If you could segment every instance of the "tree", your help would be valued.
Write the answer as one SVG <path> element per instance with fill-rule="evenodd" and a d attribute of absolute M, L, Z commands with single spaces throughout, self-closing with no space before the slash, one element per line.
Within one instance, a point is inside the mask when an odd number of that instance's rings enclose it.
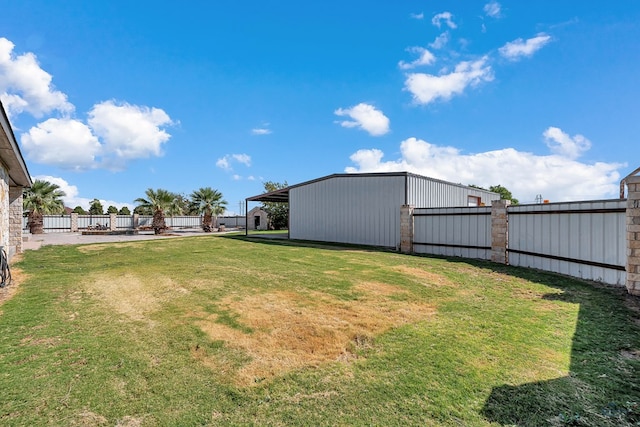
<path fill-rule="evenodd" d="M 500 194 L 502 200 L 510 200 L 512 204 L 516 205 L 519 204 L 519 200 L 513 197 L 511 192 L 506 188 L 500 185 L 495 185 L 497 186 L 491 186 L 489 187 L 489 191 L 490 191 Z"/>
<path fill-rule="evenodd" d="M 488 191 L 494 192 L 500 194 L 502 200 L 510 200 L 513 205 L 519 204 L 519 200 L 513 197 L 511 192 L 506 188 L 500 185 L 496 185 L 489 187 Z M 485 190 L 488 190 L 475 184 L 470 184 L 469 187 Z"/>
<path fill-rule="evenodd" d="M 137 198 L 134 202 L 139 204 L 142 211 L 147 212 L 153 212 L 153 217 L 152 226 L 155 234 L 163 234 L 167 229 L 165 218 L 165 212 L 170 210 L 175 199 L 175 194 L 163 189 L 159 189 L 155 190 L 150 188 L 145 191 L 146 198 Z"/>
<path fill-rule="evenodd" d="M 88 213 L 79 205 L 75 207 L 72 212 L 81 215 L 85 215 Z"/>
<path fill-rule="evenodd" d="M 118 215 L 131 215 L 131 212 L 127 206 L 123 206 L 118 212 Z"/>
<path fill-rule="evenodd" d="M 43 223 L 43 214 L 55 214 L 64 212 L 64 204 L 61 199 L 66 195 L 57 184 L 42 180 L 35 180 L 31 188 L 25 189 L 23 193 L 23 209 L 28 212 L 28 224 L 31 234 L 44 234 Z"/>
<path fill-rule="evenodd" d="M 118 213 L 118 209 L 115 206 L 111 205 L 107 208 L 107 213 L 110 214 L 116 214 Z"/>
<path fill-rule="evenodd" d="M 278 230 L 288 228 L 288 218 L 289 214 L 288 209 L 288 204 L 280 202 L 263 202 L 262 209 L 268 214 L 268 228 Z M 264 183 L 264 188 L 267 193 L 288 187 L 287 182 L 281 183 L 268 181 Z"/>
<path fill-rule="evenodd" d="M 91 203 L 89 209 L 89 214 L 92 215 L 102 215 L 104 214 L 104 210 L 103 206 L 99 200 L 94 198 Z"/>
<path fill-rule="evenodd" d="M 191 200 L 191 210 L 204 215 L 202 223 L 203 231 L 208 232 L 213 231 L 213 216 L 221 215 L 226 210 L 227 201 L 223 199 L 222 193 L 210 187 L 205 187 L 193 192 L 190 196 Z"/>

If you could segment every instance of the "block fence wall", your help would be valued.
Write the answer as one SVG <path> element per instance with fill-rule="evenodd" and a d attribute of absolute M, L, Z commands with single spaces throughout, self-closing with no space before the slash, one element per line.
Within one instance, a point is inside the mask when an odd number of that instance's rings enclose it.
<path fill-rule="evenodd" d="M 630 294 L 640 296 L 640 177 L 632 177 L 627 180 L 629 198 L 620 200 L 574 202 L 545 205 L 524 205 L 510 206 L 510 201 L 493 201 L 491 208 L 443 208 L 421 209 L 406 205 L 401 207 L 400 240 L 400 251 L 404 253 L 421 253 L 484 259 L 503 264 L 535 268 L 625 287 Z"/>

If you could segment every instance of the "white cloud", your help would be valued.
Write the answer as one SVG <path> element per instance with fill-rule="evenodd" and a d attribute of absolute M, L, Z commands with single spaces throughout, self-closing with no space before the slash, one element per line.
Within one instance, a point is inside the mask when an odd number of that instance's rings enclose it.
<path fill-rule="evenodd" d="M 507 43 L 499 49 L 499 52 L 503 57 L 513 61 L 517 61 L 523 57 L 531 56 L 549 42 L 551 41 L 551 36 L 544 33 L 539 33 L 534 37 L 526 40 L 526 41 L 521 38 L 515 40 Z"/>
<path fill-rule="evenodd" d="M 575 159 L 581 156 L 583 152 L 588 151 L 591 147 L 591 141 L 590 141 L 582 135 L 578 134 L 572 137 L 567 134 L 557 127 L 549 127 L 543 134 L 546 144 L 552 152 L 571 159 Z"/>
<path fill-rule="evenodd" d="M 254 135 L 267 135 L 272 133 L 272 131 L 270 129 L 266 128 L 255 128 L 251 130 L 251 134 Z"/>
<path fill-rule="evenodd" d="M 243 164 L 248 167 L 252 166 L 251 165 L 251 157 L 246 154 L 227 154 L 221 158 L 217 159 L 216 164 L 217 167 L 227 171 L 233 171 L 232 163 L 239 163 Z"/>
<path fill-rule="evenodd" d="M 104 141 L 104 151 L 110 157 L 108 161 L 117 165 L 123 164 L 127 160 L 162 155 L 161 145 L 169 141 L 170 135 L 162 128 L 172 124 L 170 117 L 161 109 L 142 106 L 132 105 L 125 102 L 106 101 L 95 105 L 89 113 L 88 122 L 95 134 Z"/>
<path fill-rule="evenodd" d="M 56 111 L 66 114 L 74 112 L 74 106 L 67 101 L 67 96 L 63 93 L 54 89 L 52 82 L 52 76 L 41 68 L 34 53 L 25 53 L 21 55 L 15 55 L 13 51 L 15 45 L 6 38 L 0 38 L 0 95 L 9 115 L 14 116 L 24 112 L 28 112 L 35 117 L 39 118 L 46 114 Z"/>
<path fill-rule="evenodd" d="M 434 49 L 441 49 L 446 46 L 449 40 L 449 33 L 450 32 L 446 31 L 437 36 L 436 38 L 433 42 L 429 44 L 430 47 Z"/>
<path fill-rule="evenodd" d="M 501 5 L 496 1 L 491 1 L 485 5 L 483 9 L 486 15 L 493 18 L 499 18 L 501 15 Z"/>
<path fill-rule="evenodd" d="M 424 18 L 424 13 L 420 12 L 422 13 L 412 13 L 411 12 L 410 17 L 414 19 L 421 20 Z"/>
<path fill-rule="evenodd" d="M 350 120 L 339 122 L 341 126 L 349 128 L 356 127 L 364 130 L 373 136 L 380 136 L 389 132 L 389 126 L 390 122 L 388 118 L 384 115 L 382 111 L 378 110 L 373 106 L 365 103 L 361 103 L 353 107 L 345 109 L 340 108 L 334 111 L 334 114 L 341 116 L 348 116 L 353 120 Z"/>
<path fill-rule="evenodd" d="M 421 47 L 411 47 L 406 50 L 419 55 L 418 59 L 408 63 L 404 61 L 400 61 L 398 65 L 402 70 L 412 69 L 420 66 L 424 66 L 432 64 L 436 59 L 432 53 L 426 49 Z"/>
<path fill-rule="evenodd" d="M 101 145 L 88 126 L 77 120 L 51 118 L 31 128 L 28 132 L 21 135 L 21 142 L 27 158 L 35 162 L 57 166 L 64 169 L 81 170 L 90 169 L 96 166 L 97 157 L 101 152 Z"/>
<path fill-rule="evenodd" d="M 242 179 L 242 176 L 238 175 L 239 174 L 234 174 L 232 177 L 232 179 L 238 181 Z"/>
<path fill-rule="evenodd" d="M 251 158 L 249 155 L 245 154 L 234 154 L 233 153 L 232 158 L 238 162 L 244 164 L 248 167 L 251 166 Z"/>
<path fill-rule="evenodd" d="M 440 28 L 442 24 L 442 20 L 449 28 L 453 29 L 457 28 L 457 25 L 452 21 L 453 15 L 449 12 L 441 12 L 443 13 L 436 14 L 432 19 L 432 24 Z"/>
<path fill-rule="evenodd" d="M 478 60 L 462 62 L 458 64 L 453 72 L 437 76 L 423 73 L 414 73 L 408 74 L 405 83 L 405 89 L 409 91 L 413 96 L 415 102 L 419 104 L 428 104 L 439 99 L 446 101 L 456 95 L 461 95 L 468 86 L 476 86 L 481 83 L 493 80 L 493 73 L 490 65 L 487 64 L 488 59 L 486 56 Z"/>
<path fill-rule="evenodd" d="M 77 206 L 83 207 L 83 209 L 88 210 L 94 198 L 90 198 L 80 197 L 77 186 L 70 184 L 63 178 L 46 175 L 33 176 L 34 179 L 44 180 L 54 184 L 58 185 L 65 195 L 62 199 L 66 207 L 74 208 Z M 105 210 L 112 205 L 118 207 L 119 209 L 126 205 L 132 212 L 134 205 L 129 203 L 103 199 L 99 199 Z"/>
<path fill-rule="evenodd" d="M 456 183 L 479 185 L 486 188 L 492 185 L 504 185 L 523 203 L 533 202 L 538 194 L 552 201 L 585 200 L 611 197 L 615 197 L 619 189 L 620 176 L 618 169 L 626 165 L 600 162 L 592 164 L 578 162 L 571 158 L 557 154 L 547 155 L 538 155 L 509 148 L 474 154 L 462 154 L 457 148 L 439 146 L 414 138 L 409 138 L 400 144 L 401 157 L 395 160 L 383 161 L 384 153 L 378 149 L 360 150 L 354 153 L 349 159 L 357 166 L 344 169 L 348 173 L 369 172 L 407 171 Z"/>

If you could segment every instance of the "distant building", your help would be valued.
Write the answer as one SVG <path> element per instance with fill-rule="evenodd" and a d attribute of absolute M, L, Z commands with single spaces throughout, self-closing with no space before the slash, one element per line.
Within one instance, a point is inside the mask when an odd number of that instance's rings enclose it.
<path fill-rule="evenodd" d="M 9 257 L 18 252 L 22 252 L 23 189 L 31 187 L 32 182 L 24 160 L 18 146 L 8 118 L 1 102 L 0 103 L 0 246 L 4 247 Z"/>
<path fill-rule="evenodd" d="M 263 210 L 259 207 L 255 207 L 247 213 L 247 219 L 248 223 L 247 230 L 268 230 L 268 214 Z"/>
<path fill-rule="evenodd" d="M 490 205 L 492 200 L 499 200 L 501 195 L 489 191 L 457 184 L 406 172 L 384 173 L 336 174 L 305 182 L 282 189 L 248 198 L 246 202 L 281 202 L 289 204 L 289 237 L 293 239 L 367 245 L 395 248 L 400 246 L 400 211 L 402 205 L 410 205 L 419 208 L 477 206 Z"/>

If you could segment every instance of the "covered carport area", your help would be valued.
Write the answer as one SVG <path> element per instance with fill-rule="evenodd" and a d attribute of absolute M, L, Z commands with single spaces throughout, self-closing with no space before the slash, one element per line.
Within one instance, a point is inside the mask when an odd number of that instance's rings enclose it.
<path fill-rule="evenodd" d="M 245 201 L 245 224 L 249 225 L 249 202 L 286 203 L 289 207 L 289 191 L 291 187 L 285 187 L 287 188 L 280 189 L 255 196 L 246 198 Z M 286 239 L 290 238 L 290 221 L 288 221 L 287 228 Z M 245 229 L 245 235 L 249 236 L 249 228 L 248 225 Z M 263 234 L 260 236 L 269 237 L 271 236 L 268 234 Z M 284 232 L 280 236 L 284 237 Z M 270 235 L 275 238 L 276 235 Z"/>

